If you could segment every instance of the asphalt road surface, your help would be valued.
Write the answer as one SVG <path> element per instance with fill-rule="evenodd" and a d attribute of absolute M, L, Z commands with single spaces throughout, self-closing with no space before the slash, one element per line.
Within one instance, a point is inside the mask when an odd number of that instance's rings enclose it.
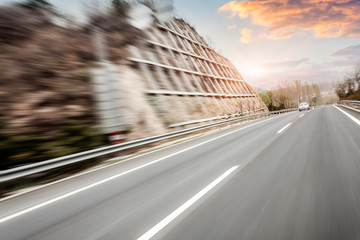
<path fill-rule="evenodd" d="M 270 240 L 360 239 L 360 114 L 342 107 L 324 106 L 310 111 L 296 112 L 258 120 L 228 128 L 120 163 L 42 187 L 36 190 L 0 201 L 0 240 L 20 239 L 49 240 L 77 239 L 81 240 L 104 239 L 137 239 L 204 240 L 235 239 Z"/>

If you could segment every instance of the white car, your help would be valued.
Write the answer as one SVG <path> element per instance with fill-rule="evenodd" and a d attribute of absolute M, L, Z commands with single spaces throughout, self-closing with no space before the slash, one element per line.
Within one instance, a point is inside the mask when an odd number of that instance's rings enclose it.
<path fill-rule="evenodd" d="M 301 103 L 300 103 L 298 108 L 300 112 L 301 111 L 306 110 L 310 110 L 310 106 L 307 102 L 303 102 Z"/>

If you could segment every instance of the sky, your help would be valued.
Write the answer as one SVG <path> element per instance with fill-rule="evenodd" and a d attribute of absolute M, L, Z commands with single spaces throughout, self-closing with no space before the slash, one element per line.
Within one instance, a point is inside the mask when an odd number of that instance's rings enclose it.
<path fill-rule="evenodd" d="M 183 17 L 193 24 L 200 33 L 209 38 L 217 50 L 232 61 L 247 82 L 255 87 L 263 89 L 273 89 L 277 87 L 279 82 L 299 80 L 305 83 L 336 82 L 341 81 L 349 75 L 360 61 L 360 0 L 325 0 L 321 1 L 309 0 L 250 0 L 236 1 L 216 0 L 212 1 L 200 0 L 195 1 L 187 0 L 175 0 L 175 6 L 178 15 Z"/>
<path fill-rule="evenodd" d="M 280 82 L 299 80 L 304 83 L 336 82 L 341 81 L 349 75 L 360 61 L 360 0 L 244 0 L 238 1 L 216 0 L 174 0 L 175 12 L 176 16 L 183 18 L 196 28 L 199 34 L 205 38 L 217 52 L 228 58 L 236 67 L 246 81 L 254 87 L 265 90 L 276 88 Z M 48 0 L 61 11 L 78 19 L 83 19 L 84 9 L 95 0 Z M 14 0 L 0 0 L 0 3 L 14 2 Z"/>

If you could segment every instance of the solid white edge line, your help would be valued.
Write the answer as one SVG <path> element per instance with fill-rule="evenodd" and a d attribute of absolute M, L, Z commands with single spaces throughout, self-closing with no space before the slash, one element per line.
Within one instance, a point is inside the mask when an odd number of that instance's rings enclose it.
<path fill-rule="evenodd" d="M 278 131 L 276 132 L 279 133 L 280 133 L 290 126 L 292 123 L 290 123 L 288 124 L 284 127 Z"/>
<path fill-rule="evenodd" d="M 53 203 L 81 192 L 94 187 L 105 183 L 127 174 L 143 168 L 171 157 L 186 151 L 197 147 L 207 143 L 223 137 L 231 134 L 245 129 L 273 119 L 277 118 L 278 117 L 271 118 L 245 126 L 236 130 L 227 133 L 200 143 L 174 153 L 166 156 L 145 164 L 126 171 L 94 183 L 89 185 L 70 192 L 65 194 L 46 201 L 44 202 L 14 213 L 4 217 L 0 219 L 0 224 L 7 221 L 17 217 L 35 210 Z M 280 115 L 283 116 L 285 115 Z"/>
<path fill-rule="evenodd" d="M 299 116 L 300 118 L 304 116 L 306 114 L 303 114 Z"/>
<path fill-rule="evenodd" d="M 334 105 L 332 106 L 334 107 L 340 111 L 352 120 L 359 125 L 360 125 L 360 120 L 359 120 L 350 114 L 346 112 L 338 107 Z"/>
<path fill-rule="evenodd" d="M 162 220 L 149 230 L 140 237 L 139 236 L 138 240 L 146 240 L 150 239 L 165 227 L 177 217 L 181 214 L 196 202 L 213 188 L 222 181 L 240 166 L 238 165 L 229 169 L 200 191 L 175 210 Z"/>
<path fill-rule="evenodd" d="M 350 107 L 346 105 L 341 105 L 341 106 L 351 110 L 354 111 L 355 111 L 360 113 L 360 110 L 352 107 Z"/>

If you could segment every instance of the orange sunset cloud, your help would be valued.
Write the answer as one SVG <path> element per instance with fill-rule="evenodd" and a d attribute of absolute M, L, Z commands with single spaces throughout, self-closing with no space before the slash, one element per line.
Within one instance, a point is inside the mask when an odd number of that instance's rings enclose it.
<path fill-rule="evenodd" d="M 252 40 L 253 30 L 246 28 L 242 29 L 241 32 L 242 36 L 240 40 L 242 40 L 240 41 L 244 43 L 248 43 Z"/>
<path fill-rule="evenodd" d="M 231 12 L 231 17 L 237 16 L 242 19 L 250 18 L 253 24 L 260 25 L 265 27 L 265 33 L 259 34 L 263 37 L 270 39 L 279 39 L 288 38 L 298 34 L 302 34 L 306 31 L 312 31 L 315 37 L 321 38 L 344 37 L 360 37 L 360 0 L 323 0 L 321 1 L 313 0 L 246 0 L 241 2 L 233 1 L 229 2 L 219 8 L 219 12 Z"/>

